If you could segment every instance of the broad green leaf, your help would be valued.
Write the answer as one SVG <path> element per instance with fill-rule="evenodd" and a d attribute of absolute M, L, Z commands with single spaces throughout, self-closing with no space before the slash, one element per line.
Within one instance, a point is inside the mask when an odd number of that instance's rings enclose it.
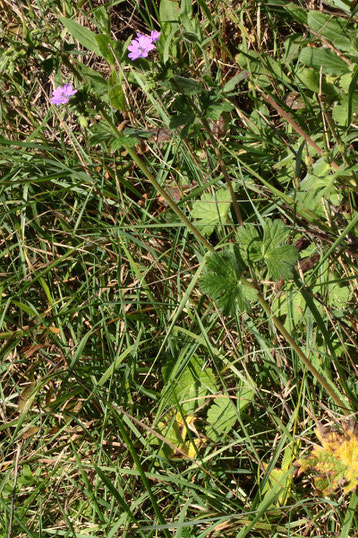
<path fill-rule="evenodd" d="M 249 386 L 245 384 L 243 383 L 244 382 L 240 383 L 239 389 L 237 393 L 237 409 L 239 413 L 239 414 L 244 411 L 247 406 L 252 402 L 255 396 L 255 390 Z"/>
<path fill-rule="evenodd" d="M 247 224 L 241 227 L 237 232 L 237 236 L 240 249 L 244 254 L 244 258 L 251 263 L 265 263 L 268 271 L 268 276 L 278 281 L 281 277 L 285 279 L 291 278 L 293 274 L 293 269 L 298 259 L 298 252 L 296 246 L 283 245 L 289 234 L 289 231 L 281 220 L 273 220 L 267 219 L 264 224 L 263 229 L 263 239 L 261 240 L 257 230 L 252 224 Z"/>
<path fill-rule="evenodd" d="M 340 57 L 330 50 L 322 48 L 306 47 L 300 52 L 299 61 L 305 65 L 317 69 L 319 73 L 321 69 L 323 73 L 335 76 L 340 76 L 350 71 L 349 66 Z"/>
<path fill-rule="evenodd" d="M 184 415 L 194 413 L 197 408 L 205 402 L 205 396 L 208 394 L 216 394 L 217 388 L 214 374 L 210 368 L 203 369 L 198 359 L 193 359 L 189 365 L 185 369 L 179 379 L 175 379 L 172 383 L 171 390 L 164 386 L 163 395 L 167 395 L 167 404 L 176 408 L 179 406 Z"/>
<path fill-rule="evenodd" d="M 219 103 L 215 103 L 211 104 L 206 108 L 201 109 L 205 112 L 205 117 L 209 118 L 215 121 L 218 121 L 221 117 L 223 113 L 230 112 L 234 107 L 230 103 L 226 102 L 217 102 Z"/>
<path fill-rule="evenodd" d="M 292 278 L 293 273 L 293 269 L 298 259 L 298 252 L 296 247 L 292 245 L 287 245 L 281 247 L 273 248 L 265 252 L 264 259 L 267 267 L 268 273 L 270 277 L 277 281 L 281 278 L 286 279 Z"/>
<path fill-rule="evenodd" d="M 72 20 L 64 17 L 59 17 L 60 20 L 65 27 L 74 38 L 78 40 L 80 44 L 84 46 L 87 49 L 93 52 L 99 56 L 103 56 L 102 55 L 100 48 L 96 39 L 96 34 L 87 28 Z"/>
<path fill-rule="evenodd" d="M 318 217 L 324 215 L 324 210 L 322 206 L 322 197 L 329 199 L 332 203 L 336 203 L 335 198 L 337 195 L 337 190 L 334 186 L 334 178 L 329 165 L 323 158 L 319 158 L 315 163 L 310 171 L 306 175 L 300 185 L 299 190 L 295 193 L 297 201 L 304 207 L 307 207 L 311 212 L 316 214 Z"/>
<path fill-rule="evenodd" d="M 258 232 L 256 227 L 252 224 L 248 223 L 240 227 L 237 231 L 237 236 L 240 248 L 245 250 L 248 261 L 251 262 L 259 261 L 262 257 L 261 250 L 261 239 Z"/>
<path fill-rule="evenodd" d="M 227 396 L 218 397 L 214 399 L 213 403 L 208 410 L 207 419 L 208 424 L 206 428 L 206 433 L 212 440 L 217 441 L 221 439 L 225 435 L 231 431 L 237 419 L 237 417 L 252 401 L 255 394 L 254 390 L 246 385 L 241 384 L 237 393 L 236 407 L 233 401 Z"/>
<path fill-rule="evenodd" d="M 104 6 L 100 6 L 93 11 L 93 13 L 96 25 L 100 32 L 101 32 L 108 35 L 108 37 L 111 33 L 111 22 L 109 14 L 108 14 L 106 9 Z"/>
<path fill-rule="evenodd" d="M 284 317 L 284 327 L 290 332 L 301 323 L 302 324 L 306 325 L 307 321 L 305 313 L 306 313 L 306 304 L 302 295 L 294 291 L 287 290 L 287 292 L 283 292 L 279 294 L 276 300 L 273 304 L 273 311 L 276 316 L 280 317 Z"/>
<path fill-rule="evenodd" d="M 315 69 L 309 68 L 300 68 L 296 73 L 296 78 L 299 83 L 304 85 L 308 89 L 316 93 L 322 93 L 329 96 L 334 97 L 338 95 L 339 91 L 333 84 L 326 82 L 325 77 L 321 77 L 319 71 Z"/>
<path fill-rule="evenodd" d="M 310 11 L 308 14 L 307 24 L 313 32 L 320 35 L 325 39 L 330 42 L 338 49 L 344 51 L 349 51 L 351 48 L 351 38 L 348 33 L 347 25 L 347 21 L 344 19 L 335 15 L 328 14 L 317 11 Z"/>
<path fill-rule="evenodd" d="M 204 91 L 204 87 L 194 79 L 192 78 L 183 77 L 178 75 L 174 75 L 170 80 L 170 84 L 173 90 L 177 91 L 179 93 L 186 95 L 198 95 Z"/>
<path fill-rule="evenodd" d="M 350 92 L 350 96 L 346 95 L 341 96 L 340 104 L 335 107 L 332 114 L 336 122 L 342 125 L 349 125 L 353 114 L 358 114 L 358 91 Z"/>
<path fill-rule="evenodd" d="M 106 59 L 111 66 L 114 66 L 116 62 L 114 55 L 110 47 L 108 46 L 111 44 L 111 40 L 108 35 L 104 34 L 99 34 L 94 36 L 97 43 L 102 56 Z"/>
<path fill-rule="evenodd" d="M 173 41 L 174 38 L 179 29 L 179 17 L 180 9 L 178 0 L 161 0 L 159 8 L 159 16 L 161 23 L 161 30 L 162 34 L 161 39 L 163 43 L 163 62 L 166 63 L 170 55 L 177 57 L 177 48 Z"/>
<path fill-rule="evenodd" d="M 108 96 L 104 97 L 106 101 L 108 98 L 108 103 L 119 110 L 122 111 L 126 110 L 127 106 L 122 85 L 121 75 L 118 75 L 114 69 L 111 75 L 108 80 Z"/>
<path fill-rule="evenodd" d="M 250 75 L 249 71 L 245 70 L 244 70 L 239 73 L 231 78 L 225 85 L 223 89 L 224 93 L 233 91 L 238 84 L 242 81 L 249 77 Z"/>
<path fill-rule="evenodd" d="M 292 18 L 294 20 L 301 24 L 307 24 L 307 19 L 308 15 L 306 10 L 300 7 L 293 3 L 287 3 L 284 7 L 284 8 L 289 14 Z"/>
<path fill-rule="evenodd" d="M 179 2 L 176 0 L 161 0 L 160 5 L 159 11 L 162 31 L 167 35 L 172 32 L 173 28 L 179 27 L 179 19 L 180 11 Z"/>
<path fill-rule="evenodd" d="M 213 232 L 216 225 L 226 223 L 231 203 L 231 197 L 228 189 L 225 187 L 220 189 L 219 189 L 215 195 L 204 193 L 201 197 L 200 201 L 195 201 L 190 213 L 192 218 L 196 219 L 195 224 L 200 230 L 203 235 L 211 235 Z"/>
<path fill-rule="evenodd" d="M 247 283 L 239 281 L 245 268 L 245 266 L 240 256 L 238 249 L 228 249 L 220 253 L 214 253 L 207 258 L 206 265 L 206 273 L 202 276 L 201 283 L 201 289 L 203 293 L 207 293 L 215 302 L 224 314 L 229 314 L 234 315 L 237 309 L 241 310 L 250 310 L 249 301 L 256 301 L 258 292 Z"/>
<path fill-rule="evenodd" d="M 299 257 L 296 246 L 288 245 L 281 246 L 281 243 L 286 240 L 289 232 L 282 221 L 277 219 L 273 221 L 269 220 L 265 221 L 262 251 L 262 255 L 267 267 L 269 276 L 275 280 L 279 280 L 281 278 L 288 279 L 292 277 L 293 273 L 293 269 Z"/>
<path fill-rule="evenodd" d="M 99 144 L 105 147 L 108 146 L 109 149 L 114 150 L 118 149 L 122 147 L 133 147 L 137 143 L 138 139 L 133 136 L 118 133 L 117 136 L 105 121 L 101 121 L 96 124 L 92 126 L 91 130 L 92 134 L 90 138 L 90 143 L 93 145 Z"/>
<path fill-rule="evenodd" d="M 287 239 L 289 232 L 287 228 L 281 220 L 277 219 L 273 221 L 268 218 L 265 222 L 264 229 L 263 248 L 263 252 L 270 249 L 274 245 L 278 245 Z"/>
<path fill-rule="evenodd" d="M 180 19 L 187 33 L 193 33 L 196 37 L 195 30 L 195 20 L 193 16 L 193 4 L 191 0 L 181 0 L 180 13 Z"/>
<path fill-rule="evenodd" d="M 227 396 L 215 398 L 207 413 L 207 420 L 208 424 L 206 427 L 206 433 L 209 438 L 215 441 L 222 439 L 224 435 L 230 432 L 237 419 L 237 413 L 231 399 Z"/>

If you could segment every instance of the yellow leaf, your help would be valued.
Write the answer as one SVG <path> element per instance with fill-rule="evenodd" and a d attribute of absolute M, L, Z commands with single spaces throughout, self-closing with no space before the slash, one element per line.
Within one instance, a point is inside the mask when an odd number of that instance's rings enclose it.
<path fill-rule="evenodd" d="M 314 479 L 316 488 L 324 495 L 328 495 L 332 494 L 339 488 L 343 488 L 343 492 L 346 493 L 353 491 L 358 485 L 358 427 L 356 423 L 350 421 L 347 426 L 343 426 L 343 434 L 328 428 L 320 427 L 315 430 L 317 436 L 322 445 L 314 448 L 308 457 L 299 459 L 295 464 L 299 469 L 299 474 L 307 470 L 311 470 L 317 473 Z"/>
<path fill-rule="evenodd" d="M 164 446 L 163 449 L 164 455 L 169 458 L 181 458 L 185 457 L 184 454 L 193 460 L 197 455 L 197 450 L 203 442 L 203 437 L 197 430 L 195 426 L 196 417 L 193 415 L 187 415 L 184 422 L 181 413 L 177 412 L 174 416 L 168 417 L 167 421 L 158 423 L 158 428 L 171 445 L 172 446 Z M 158 444 L 158 442 L 153 435 L 151 438 L 151 444 Z M 194 433 L 192 441 L 188 434 L 188 430 Z"/>

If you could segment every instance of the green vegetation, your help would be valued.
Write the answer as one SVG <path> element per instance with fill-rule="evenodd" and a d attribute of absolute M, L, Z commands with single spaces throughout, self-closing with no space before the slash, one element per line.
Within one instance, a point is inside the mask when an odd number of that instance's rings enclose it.
<path fill-rule="evenodd" d="M 358 533 L 356 459 L 358 439 L 354 418 L 358 410 L 357 366 L 358 352 L 357 264 L 358 252 L 358 8 L 354 0 L 303 1 L 155 0 L 3 1 L 0 14 L 0 206 L 0 383 L 1 417 L 0 538 L 15 537 L 264 537 L 353 537 Z"/>

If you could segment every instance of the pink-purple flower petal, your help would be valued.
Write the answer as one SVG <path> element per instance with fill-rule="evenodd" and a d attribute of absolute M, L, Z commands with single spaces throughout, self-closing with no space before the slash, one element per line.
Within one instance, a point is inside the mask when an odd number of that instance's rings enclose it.
<path fill-rule="evenodd" d="M 154 41 L 158 41 L 161 32 L 152 31 L 151 36 L 147 36 L 138 32 L 135 39 L 133 39 L 128 47 L 129 52 L 128 57 L 133 60 L 140 58 L 146 58 L 149 52 L 155 49 Z"/>
<path fill-rule="evenodd" d="M 58 105 L 62 104 L 66 104 L 69 100 L 69 98 L 73 96 L 78 91 L 72 87 L 72 84 L 66 84 L 62 87 L 63 86 L 58 86 L 53 92 L 53 94 L 50 100 L 50 103 Z"/>

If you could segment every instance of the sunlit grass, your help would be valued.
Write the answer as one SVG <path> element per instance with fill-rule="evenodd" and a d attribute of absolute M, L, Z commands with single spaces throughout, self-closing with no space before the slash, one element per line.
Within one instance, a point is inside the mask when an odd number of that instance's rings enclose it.
<path fill-rule="evenodd" d="M 352 536 L 357 528 L 355 493 L 325 497 L 315 490 L 311 475 L 298 476 L 293 463 L 317 441 L 313 432 L 318 423 L 341 425 L 346 411 L 354 416 L 357 405 L 357 221 L 355 57 L 343 40 L 337 41 L 340 75 L 320 73 L 308 81 L 307 66 L 298 60 L 307 40 L 318 49 L 322 42 L 307 31 L 307 6 L 253 2 L 231 3 L 181 2 L 181 10 L 167 2 L 108 2 L 100 7 L 87 2 L 37 2 L 17 6 L 6 1 L 1 15 L 0 182 L 0 256 L 1 430 L 0 536 L 177 536 L 278 536 Z M 200 287 L 210 249 L 221 252 L 234 243 L 241 221 L 260 230 L 269 219 L 282 221 L 289 230 L 289 240 L 301 253 L 293 278 L 275 282 L 263 268 L 258 285 L 267 309 L 252 300 L 251 309 L 225 315 Z M 211 233 L 204 229 L 192 206 L 200 201 L 216 207 L 218 190 L 231 188 L 238 204 L 219 212 Z M 129 61 L 126 48 L 138 32 L 148 34 L 160 29 L 163 36 L 147 58 Z M 101 47 L 90 39 L 88 49 L 64 31 L 63 16 L 102 36 Z M 326 11 L 347 21 L 347 35 L 357 29 L 356 13 L 328 1 Z M 78 89 L 67 104 L 50 105 L 54 89 L 68 82 Z M 348 405 L 343 410 L 326 387 L 306 368 L 301 352 Z M 271 480 L 280 475 L 283 493 Z M 255 273 L 251 265 L 248 283 L 255 283 Z M 281 325 L 294 340 L 282 337 Z M 344 69 L 351 62 L 351 82 Z"/>

